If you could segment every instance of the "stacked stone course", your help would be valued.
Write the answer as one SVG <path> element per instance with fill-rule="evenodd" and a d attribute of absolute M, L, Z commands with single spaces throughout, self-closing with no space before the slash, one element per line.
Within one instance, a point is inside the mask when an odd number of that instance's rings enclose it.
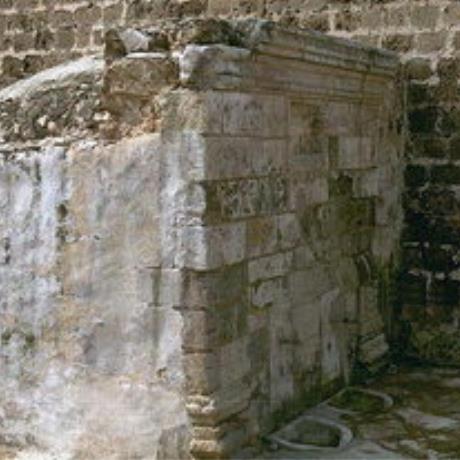
<path fill-rule="evenodd" d="M 395 55 L 314 33 L 282 28 L 268 22 L 195 20 L 106 33 L 105 60 L 89 57 L 54 68 L 0 91 L 2 138 L 0 206 L 0 289 L 4 294 L 2 306 L 7 322 L 1 325 L 0 367 L 5 378 L 0 380 L 8 424 L 1 433 L 6 442 L 62 455 L 109 458 L 184 458 L 190 450 L 196 458 L 227 457 L 309 405 L 351 381 L 355 368 L 371 371 L 388 361 L 388 347 L 384 332 L 391 314 L 386 281 L 399 253 L 403 148 L 400 89 L 395 79 L 398 63 Z M 68 92 L 72 97 L 65 113 L 53 97 Z M 60 396 L 53 404 L 47 402 L 50 394 Z"/>
<path fill-rule="evenodd" d="M 407 83 L 407 139 L 405 152 L 408 165 L 405 172 L 406 190 L 403 198 L 405 211 L 405 228 L 402 238 L 403 257 L 399 280 L 400 294 L 395 300 L 395 310 L 401 312 L 397 327 L 399 331 L 396 345 L 406 353 L 413 354 L 438 363 L 460 364 L 457 320 L 460 301 L 460 233 L 458 228 L 460 175 L 458 162 L 460 145 L 458 132 L 460 127 L 458 79 L 460 68 L 460 4 L 455 0 L 397 1 L 325 1 L 317 0 L 293 2 L 272 1 L 248 2 L 210 0 L 208 6 L 211 13 L 264 15 L 275 20 L 317 30 L 397 52 L 401 57 L 404 70 L 402 77 Z"/>
<path fill-rule="evenodd" d="M 0 87 L 9 84 L 16 80 L 53 66 L 73 58 L 101 52 L 103 45 L 103 37 L 106 30 L 117 25 L 132 24 L 143 22 L 150 22 L 161 17 L 167 17 L 198 14 L 204 11 L 204 1 L 197 0 L 185 1 L 173 1 L 169 0 L 157 1 L 117 0 L 58 0 L 0 1 L 0 58 L 2 65 Z"/>
<path fill-rule="evenodd" d="M 403 256 L 400 281 L 401 294 L 398 303 L 402 306 L 399 326 L 402 333 L 397 340 L 404 351 L 438 363 L 459 363 L 456 326 L 460 299 L 460 279 L 459 275 L 460 235 L 458 228 L 460 179 L 458 161 L 460 144 L 458 140 L 460 124 L 458 88 L 460 39 L 460 5 L 454 1 L 384 2 L 329 2 L 319 14 L 326 16 L 329 32 L 396 51 L 401 55 L 407 87 L 407 131 L 406 156 L 408 164 L 405 173 L 406 192 L 404 196 L 405 226 L 402 238 Z"/>
<path fill-rule="evenodd" d="M 188 414 L 192 421 L 192 448 L 200 455 L 220 455 L 269 428 L 268 413 L 293 414 L 291 403 L 307 396 L 302 391 L 349 378 L 349 365 L 357 361 L 370 366 L 386 349 L 380 312 L 404 349 L 440 363 L 460 364 L 457 330 L 460 296 L 460 245 L 459 216 L 460 154 L 458 83 L 460 40 L 460 5 L 455 0 L 323 1 L 162 0 L 76 1 L 0 1 L 0 85 L 4 86 L 47 67 L 82 55 L 102 53 L 104 38 L 109 41 L 103 80 L 99 71 L 94 89 L 84 82 L 76 88 L 82 103 L 68 99 L 75 111 L 62 121 L 56 99 L 45 91 L 42 101 L 51 100 L 45 117 L 35 116 L 32 100 L 12 101 L 4 95 L 0 121 L 5 141 L 39 140 L 68 129 L 98 131 L 110 141 L 157 131 L 171 141 L 173 151 L 201 153 L 180 167 L 190 172 L 189 195 L 192 222 L 181 236 L 197 249 L 184 255 L 184 273 L 175 266 L 174 254 L 163 254 L 170 265 L 160 268 L 145 264 L 148 304 L 155 302 L 148 296 L 170 284 L 186 298 L 164 300 L 185 318 L 180 345 L 184 354 Z M 403 119 L 390 88 L 366 74 L 373 65 L 372 56 L 356 71 L 363 86 L 358 88 L 349 72 L 334 67 L 335 95 L 317 94 L 328 81 L 328 71 L 311 79 L 308 91 L 302 85 L 306 76 L 295 66 L 280 66 L 279 60 L 264 54 L 253 67 L 244 67 L 250 48 L 224 27 L 217 41 L 208 30 L 195 41 L 187 35 L 192 28 L 183 23 L 175 38 L 184 43 L 233 45 L 233 51 L 218 46 L 178 62 L 170 57 L 168 40 L 147 28 L 136 49 L 121 50 L 106 32 L 113 27 L 151 25 L 155 19 L 206 15 L 264 17 L 285 25 L 305 27 L 395 51 L 401 56 L 407 89 Z M 295 328 L 307 321 L 323 321 L 331 327 L 323 337 L 304 336 Z M 377 92 L 389 91 L 388 101 L 356 96 L 368 83 Z M 392 298 L 390 280 L 394 267 L 399 267 L 399 297 Z M 209 75 L 199 70 L 234 75 L 210 88 Z M 402 166 L 400 135 L 405 136 L 405 193 L 401 193 Z M 402 260 L 398 256 L 401 199 L 406 210 L 401 244 Z M 5 240 L 2 258 L 5 266 L 11 262 L 11 242 Z M 289 74 L 291 87 L 270 86 L 267 75 L 278 83 Z M 350 356 L 342 356 L 338 349 L 344 344 Z M 306 104 L 305 91 L 315 100 Z M 337 303 L 343 307 L 337 321 Z M 399 315 L 395 324 L 391 310 Z"/>

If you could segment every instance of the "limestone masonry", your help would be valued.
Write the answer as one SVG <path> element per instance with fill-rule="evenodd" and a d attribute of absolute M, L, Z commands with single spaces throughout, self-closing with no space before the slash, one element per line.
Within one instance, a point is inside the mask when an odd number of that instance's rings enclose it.
<path fill-rule="evenodd" d="M 406 119 L 408 129 L 405 152 L 408 165 L 405 173 L 407 186 L 404 194 L 405 228 L 402 240 L 403 262 L 399 268 L 400 296 L 393 301 L 399 314 L 400 341 L 404 350 L 439 363 L 459 363 L 460 342 L 456 338 L 460 283 L 459 267 L 460 237 L 457 227 L 459 173 L 458 156 L 459 144 L 458 82 L 460 42 L 460 4 L 455 0 L 168 0 L 2 0 L 0 4 L 0 87 L 67 60 L 100 52 L 104 45 L 104 32 L 115 26 L 149 26 L 156 19 L 202 16 L 239 17 L 243 16 L 262 17 L 286 25 L 309 28 L 333 35 L 350 38 L 362 43 L 393 50 L 399 54 L 403 63 L 403 73 L 408 85 Z"/>
<path fill-rule="evenodd" d="M 375 370 L 387 361 L 392 314 L 389 278 L 397 265 L 402 224 L 403 120 L 401 89 L 395 77 L 399 65 L 396 55 L 314 33 L 281 27 L 265 21 L 184 20 L 142 28 L 113 30 L 107 33 L 104 58 L 86 57 L 45 71 L 1 91 L 0 129 L 4 140 L 1 150 L 0 292 L 2 309 L 0 398 L 2 442 L 32 452 L 49 452 L 61 458 L 148 458 L 225 457 L 254 442 L 303 408 L 349 382 L 356 369 Z"/>
<path fill-rule="evenodd" d="M 118 459 L 227 458 L 252 445 L 306 407 L 406 356 L 441 365 L 460 365 L 460 205 L 460 113 L 458 79 L 460 68 L 460 2 L 451 0 L 0 0 L 0 459 L 5 446 L 7 459 Z"/>
<path fill-rule="evenodd" d="M 41 70 L 72 59 L 100 52 L 104 45 L 104 34 L 114 26 L 131 27 L 149 26 L 156 19 L 196 17 L 255 17 L 269 19 L 284 25 L 308 28 L 398 52 L 403 63 L 403 75 L 407 83 L 406 189 L 404 193 L 405 228 L 402 240 L 402 262 L 399 267 L 399 295 L 393 302 L 398 313 L 399 343 L 404 351 L 438 363 L 460 363 L 460 342 L 457 338 L 458 306 L 460 299 L 460 277 L 459 270 L 460 236 L 457 226 L 459 185 L 458 158 L 459 143 L 458 82 L 460 43 L 460 5 L 456 0 L 146 0 L 2 0 L 0 4 L 0 86 L 5 86 Z"/>

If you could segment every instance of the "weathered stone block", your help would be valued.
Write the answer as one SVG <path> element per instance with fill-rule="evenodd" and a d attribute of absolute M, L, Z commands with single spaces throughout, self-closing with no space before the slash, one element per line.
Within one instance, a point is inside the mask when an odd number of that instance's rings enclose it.
<path fill-rule="evenodd" d="M 370 9 L 366 9 L 362 11 L 361 18 L 361 26 L 366 29 L 374 30 L 378 29 L 381 25 L 383 21 L 385 11 L 383 9 L 380 5 L 374 8 Z"/>
<path fill-rule="evenodd" d="M 302 269 L 309 268 L 313 266 L 316 260 L 316 258 L 311 248 L 307 246 L 302 246 L 294 250 L 294 266 L 296 270 Z"/>
<path fill-rule="evenodd" d="M 443 10 L 443 15 L 442 15 L 444 23 L 451 26 L 456 25 L 460 19 L 460 9 L 458 4 L 450 2 Z"/>
<path fill-rule="evenodd" d="M 187 402 L 187 409 L 189 414 L 198 422 L 202 422 L 206 425 L 216 425 L 234 415 L 241 413 L 248 407 L 251 394 L 251 387 L 243 382 L 233 381 L 233 384 L 219 389 L 208 396 L 194 395 L 188 397 Z M 218 443 L 215 447 L 219 447 Z"/>
<path fill-rule="evenodd" d="M 418 187 L 423 186 L 427 182 L 428 178 L 428 173 L 427 169 L 423 166 L 417 165 L 408 165 L 406 168 L 404 173 L 405 183 L 408 187 Z"/>
<path fill-rule="evenodd" d="M 287 159 L 285 153 L 287 150 L 287 142 L 285 139 L 279 140 L 265 140 L 263 143 L 263 151 L 260 150 L 260 141 L 258 141 L 259 149 L 253 149 L 251 157 L 252 168 L 253 174 L 262 176 L 272 174 L 279 174 L 286 173 L 288 169 Z"/>
<path fill-rule="evenodd" d="M 438 21 L 440 14 L 440 8 L 435 5 L 413 5 L 411 13 L 411 22 L 414 27 L 418 29 L 434 29 Z"/>
<path fill-rule="evenodd" d="M 330 278 L 328 270 L 325 266 L 317 265 L 309 269 L 289 273 L 289 288 L 292 298 L 293 305 L 302 305 L 315 298 L 327 292 L 333 288 L 333 280 Z"/>
<path fill-rule="evenodd" d="M 453 43 L 456 50 L 460 49 L 460 32 L 456 32 L 454 36 L 454 38 Z"/>
<path fill-rule="evenodd" d="M 403 298 L 403 301 L 411 305 L 425 305 L 427 300 L 427 286 L 426 288 L 427 280 L 423 276 L 417 275 L 405 274 L 401 280 L 401 290 Z"/>
<path fill-rule="evenodd" d="M 342 30 L 350 32 L 355 30 L 359 27 L 360 19 L 360 14 L 346 9 L 342 9 L 341 11 L 337 12 L 335 19 L 335 25 L 336 29 L 342 31 Z"/>
<path fill-rule="evenodd" d="M 459 282 L 454 280 L 444 279 L 438 279 L 434 278 L 429 286 L 428 297 L 429 301 L 434 303 L 435 305 L 452 306 L 458 305 L 460 299 L 459 290 L 460 286 Z"/>
<path fill-rule="evenodd" d="M 223 132 L 233 135 L 242 135 L 272 137 L 283 137 L 286 132 L 287 107 L 283 97 L 273 96 L 259 96 L 243 94 L 225 94 L 223 102 Z"/>
<path fill-rule="evenodd" d="M 137 291 L 141 302 L 154 306 L 163 306 L 178 307 L 182 305 L 182 285 L 183 279 L 181 271 L 177 269 L 155 268 L 139 268 L 137 276 Z"/>
<path fill-rule="evenodd" d="M 379 16 L 380 22 L 373 21 L 375 22 L 371 28 L 373 30 L 379 29 L 384 23 L 386 27 L 393 28 L 398 28 L 407 27 L 409 23 L 410 17 L 410 5 L 403 4 L 401 5 L 389 5 L 384 11 L 385 15 L 384 16 L 385 21 L 383 21 L 382 15 Z M 383 8 L 380 8 L 376 11 L 382 12 Z M 373 10 L 372 8 L 368 14 L 372 14 Z"/>
<path fill-rule="evenodd" d="M 162 109 L 162 128 L 166 131 L 194 130 L 198 132 L 214 134 L 220 134 L 222 131 L 222 94 L 212 91 L 199 93 L 183 90 L 179 90 L 168 93 L 160 102 Z"/>
<path fill-rule="evenodd" d="M 104 83 L 109 97 L 118 93 L 127 94 L 132 94 L 142 97 L 152 96 L 165 86 L 170 85 L 174 85 L 177 81 L 177 68 L 175 64 L 168 56 L 160 54 L 151 55 L 147 54 L 133 54 L 117 61 L 112 64 L 106 73 Z"/>
<path fill-rule="evenodd" d="M 23 75 L 25 70 L 23 60 L 9 55 L 3 56 L 2 66 L 2 70 L 4 75 L 15 78 L 19 78 Z"/>
<path fill-rule="evenodd" d="M 206 185 L 206 190 L 207 200 L 209 204 L 208 211 L 209 220 L 222 220 L 246 218 L 253 217 L 275 213 L 281 213 L 286 212 L 288 204 L 288 186 L 287 179 L 283 176 L 266 176 L 266 177 L 217 182 L 212 182 Z"/>
<path fill-rule="evenodd" d="M 428 59 L 420 58 L 414 58 L 409 60 L 405 65 L 407 76 L 411 79 L 424 80 L 428 78 L 432 75 L 431 64 Z"/>
<path fill-rule="evenodd" d="M 270 308 L 278 305 L 282 305 L 287 297 L 287 283 L 285 278 L 280 277 L 280 278 L 269 279 L 265 281 L 260 281 L 256 283 L 250 288 L 251 306 L 260 309 Z"/>
<path fill-rule="evenodd" d="M 275 218 L 271 217 L 262 217 L 249 220 L 247 224 L 247 254 L 249 258 L 257 257 L 275 252 L 278 246 L 278 223 Z"/>
<path fill-rule="evenodd" d="M 270 374 L 272 377 L 269 382 L 270 410 L 274 412 L 283 406 L 283 401 L 288 400 L 293 398 L 295 394 L 293 368 L 293 359 L 292 346 L 283 340 L 290 335 L 289 328 L 284 322 L 282 317 L 275 314 L 271 316 L 271 321 L 273 325 L 271 329 L 270 340 L 270 347 L 271 351 L 270 358 Z"/>
<path fill-rule="evenodd" d="M 13 41 L 13 45 L 15 52 L 22 52 L 28 50 L 33 47 L 34 39 L 35 38 L 33 33 L 31 32 L 22 32 L 24 33 L 19 33 L 15 35 Z"/>
<path fill-rule="evenodd" d="M 378 196 L 380 191 L 381 179 L 381 171 L 378 169 L 370 169 L 372 170 L 365 171 L 356 176 L 353 183 L 353 196 L 360 198 L 366 198 Z"/>
<path fill-rule="evenodd" d="M 441 215 L 455 215 L 457 211 L 458 203 L 455 192 L 444 187 L 432 186 L 423 191 L 423 193 L 416 198 L 419 200 L 423 210 L 428 214 Z"/>
<path fill-rule="evenodd" d="M 287 172 L 287 165 L 286 160 L 283 155 L 285 149 L 286 142 L 277 140 L 263 141 L 246 137 L 223 137 L 215 138 L 213 137 L 206 140 L 206 153 L 207 167 L 204 172 L 207 180 L 229 179 L 250 176 L 265 176 Z"/>
<path fill-rule="evenodd" d="M 216 312 L 218 328 L 217 333 L 217 341 L 218 345 L 225 345 L 233 342 L 247 335 L 249 327 L 248 314 L 248 301 L 246 296 L 242 296 L 241 301 L 218 308 Z"/>
<path fill-rule="evenodd" d="M 322 32 L 328 32 L 330 29 L 330 23 L 329 16 L 328 12 L 317 13 L 309 14 L 306 18 L 301 21 L 301 26 L 317 31 Z"/>
<path fill-rule="evenodd" d="M 329 136 L 329 140 L 331 140 L 331 136 L 335 136 L 334 143 L 336 146 L 340 146 L 340 136 L 355 136 L 359 134 L 360 130 L 360 112 L 358 111 L 356 106 L 348 101 L 331 101 L 323 108 L 324 112 L 324 120 L 323 124 L 326 129 Z M 330 148 L 328 145 L 328 149 L 330 152 Z"/>
<path fill-rule="evenodd" d="M 101 20 L 102 16 L 102 11 L 100 7 L 91 3 L 89 6 L 86 6 L 76 9 L 74 13 L 74 19 L 78 25 L 92 25 L 96 23 Z"/>
<path fill-rule="evenodd" d="M 248 353 L 248 337 L 246 336 L 220 348 L 219 352 L 220 360 L 220 380 L 225 383 L 226 386 L 231 386 L 232 382 L 242 381 L 251 371 L 251 365 Z"/>
<path fill-rule="evenodd" d="M 373 337 L 380 334 L 383 329 L 383 320 L 382 315 L 378 309 L 378 292 L 376 288 L 371 286 L 363 286 L 359 288 L 359 302 L 360 307 L 359 312 L 360 329 L 362 337 Z"/>
<path fill-rule="evenodd" d="M 226 0 L 209 0 L 208 5 L 208 12 L 212 15 L 229 14 L 232 10 L 232 3 Z"/>
<path fill-rule="evenodd" d="M 415 110 L 409 113 L 409 127 L 411 132 L 415 133 L 434 134 L 437 120 L 438 120 L 439 112 L 438 108 L 434 107 L 426 107 L 428 108 Z"/>
<path fill-rule="evenodd" d="M 75 41 L 75 47 L 78 48 L 82 49 L 87 48 L 90 46 L 91 42 L 91 26 L 83 26 L 81 27 L 80 27 L 76 34 Z"/>
<path fill-rule="evenodd" d="M 426 158 L 443 158 L 447 157 L 448 145 L 447 140 L 436 136 L 424 136 L 422 137 L 418 136 L 413 139 L 413 153 L 415 157 Z M 450 141 L 450 149 L 451 155 L 455 152 L 452 151 L 456 150 L 455 145 L 455 138 Z M 417 121 L 415 126 L 420 126 Z M 456 158 L 452 155 L 451 158 Z"/>
<path fill-rule="evenodd" d="M 251 284 L 262 280 L 267 279 L 285 276 L 292 268 L 292 263 L 293 257 L 291 252 L 286 252 L 264 257 L 249 261 L 248 266 L 248 279 Z"/>
<path fill-rule="evenodd" d="M 63 26 L 69 26 L 73 25 L 74 19 L 72 11 L 61 9 L 57 9 L 54 13 L 50 19 L 50 25 L 55 29 L 56 29 Z"/>
<path fill-rule="evenodd" d="M 289 134 L 291 138 L 291 154 L 293 158 L 300 158 L 306 155 L 323 154 L 327 152 L 327 135 L 326 116 L 323 109 L 316 105 L 305 104 L 303 101 L 293 101 L 290 105 L 290 111 Z"/>
<path fill-rule="evenodd" d="M 75 35 L 73 27 L 69 27 L 63 28 L 61 27 L 56 34 L 56 46 L 60 49 L 68 50 L 74 47 L 75 41 Z"/>
<path fill-rule="evenodd" d="M 302 244 L 303 240 L 301 232 L 300 224 L 298 216 L 295 214 L 284 214 L 277 218 L 278 229 L 277 227 L 278 237 L 278 243 L 281 250 L 291 249 Z"/>
<path fill-rule="evenodd" d="M 417 48 L 419 52 L 423 53 L 427 53 L 439 51 L 446 45 L 447 34 L 444 30 L 439 32 L 422 33 L 417 36 Z"/>
<path fill-rule="evenodd" d="M 262 154 L 262 147 L 259 142 L 248 138 L 229 138 L 212 138 L 208 140 L 207 147 L 207 154 L 209 161 L 209 167 L 207 173 L 208 180 L 230 179 L 254 175 L 252 167 L 252 156 Z"/>
<path fill-rule="evenodd" d="M 103 6 L 102 10 L 103 20 L 105 24 L 116 25 L 122 19 L 123 13 L 123 4 L 119 3 L 116 3 L 111 5 Z"/>
<path fill-rule="evenodd" d="M 207 310 L 192 310 L 187 312 L 187 320 L 184 325 L 182 332 L 183 336 L 183 347 L 189 354 L 206 353 L 217 346 L 218 342 L 218 321 L 214 312 Z"/>
<path fill-rule="evenodd" d="M 383 47 L 390 50 L 403 53 L 409 51 L 413 45 L 413 36 L 400 34 L 396 34 L 394 35 L 390 35 L 384 38 L 382 44 Z"/>
<path fill-rule="evenodd" d="M 219 358 L 216 353 L 204 351 L 200 353 L 189 353 L 184 356 L 184 371 L 186 375 L 186 380 L 185 384 L 189 393 L 192 394 L 211 394 L 217 390 L 220 386 L 219 365 Z"/>
<path fill-rule="evenodd" d="M 447 185 L 460 184 L 460 167 L 453 164 L 449 164 L 445 165 L 436 165 L 432 167 L 431 172 L 431 177 L 433 182 L 437 184 L 445 184 Z"/>
<path fill-rule="evenodd" d="M 375 154 L 372 139 L 361 137 L 344 137 L 340 139 L 340 148 L 337 166 L 340 169 L 365 169 L 374 166 L 375 162 Z"/>
<path fill-rule="evenodd" d="M 460 138 L 457 136 L 455 136 L 450 139 L 449 144 L 449 156 L 451 160 L 456 160 L 460 158 Z"/>
<path fill-rule="evenodd" d="M 385 334 L 380 334 L 375 337 L 371 339 L 364 342 L 360 347 L 359 354 L 359 358 L 363 363 L 367 365 L 371 365 L 377 362 L 387 354 L 389 350 L 388 344 L 384 335 Z"/>
<path fill-rule="evenodd" d="M 245 264 L 236 264 L 238 265 L 224 267 L 219 270 L 210 272 L 203 272 L 187 271 L 185 275 L 183 305 L 188 308 L 202 308 L 206 306 L 218 307 L 222 305 L 226 306 L 239 303 L 246 294 L 247 283 L 247 270 Z"/>
<path fill-rule="evenodd" d="M 188 227 L 183 230 L 182 237 L 184 241 L 189 247 L 184 257 L 183 266 L 197 270 L 212 270 L 227 265 L 235 264 L 242 261 L 246 256 L 246 223 L 236 223 L 215 227 Z"/>
<path fill-rule="evenodd" d="M 309 206 L 325 203 L 329 200 L 329 184 L 326 177 L 318 177 L 314 174 L 309 173 L 305 174 L 298 174 L 292 174 L 290 182 L 289 211 L 299 211 Z"/>

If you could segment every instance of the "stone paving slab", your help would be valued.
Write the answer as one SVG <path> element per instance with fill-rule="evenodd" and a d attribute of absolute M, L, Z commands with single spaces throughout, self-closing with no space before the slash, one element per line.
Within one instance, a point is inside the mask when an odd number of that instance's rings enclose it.
<path fill-rule="evenodd" d="M 394 407 L 387 411 L 378 413 L 345 414 L 339 415 L 322 405 L 307 411 L 308 413 L 341 421 L 351 428 L 355 436 L 353 442 L 343 450 L 336 452 L 294 452 L 283 449 L 272 451 L 266 450 L 256 458 L 281 460 L 294 459 L 365 459 L 369 460 L 392 459 L 460 459 L 460 439 L 459 435 L 460 411 L 460 370 L 435 368 L 403 368 L 392 374 L 387 375 L 368 383 L 367 388 L 385 392 L 394 398 Z"/>

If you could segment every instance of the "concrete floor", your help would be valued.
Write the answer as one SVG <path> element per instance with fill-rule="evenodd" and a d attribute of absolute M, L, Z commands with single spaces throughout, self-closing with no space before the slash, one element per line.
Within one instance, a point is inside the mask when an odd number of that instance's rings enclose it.
<path fill-rule="evenodd" d="M 385 376 L 367 385 L 367 388 L 383 391 L 394 398 L 394 407 L 384 412 L 348 415 L 333 413 L 321 406 L 307 412 L 309 413 L 338 419 L 352 429 L 355 439 L 342 451 L 329 453 L 319 452 L 292 452 L 282 449 L 274 451 L 267 450 L 257 457 L 277 460 L 286 459 L 367 459 L 460 459 L 460 370 L 432 368 L 406 368 Z"/>

